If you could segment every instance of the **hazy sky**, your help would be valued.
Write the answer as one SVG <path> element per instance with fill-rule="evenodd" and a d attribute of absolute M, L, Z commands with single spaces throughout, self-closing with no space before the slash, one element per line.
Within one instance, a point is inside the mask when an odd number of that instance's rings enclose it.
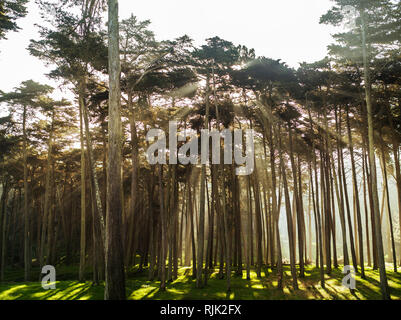
<path fill-rule="evenodd" d="M 148 19 L 152 21 L 151 27 L 159 40 L 172 39 L 186 34 L 195 40 L 196 44 L 202 44 L 206 38 L 218 36 L 232 42 L 237 45 L 241 44 L 256 50 L 256 54 L 274 58 L 279 58 L 295 68 L 299 62 L 305 61 L 310 62 L 323 58 L 326 53 L 326 46 L 332 42 L 331 34 L 335 30 L 324 25 L 319 25 L 319 17 L 328 10 L 332 4 L 330 0 L 206 0 L 199 1 L 187 0 L 152 0 L 142 1 L 120 0 L 120 18 L 126 18 L 132 13 L 142 20 Z M 38 39 L 37 29 L 33 24 L 41 22 L 36 4 L 31 0 L 29 7 L 29 13 L 26 18 L 19 20 L 20 32 L 7 34 L 9 39 L 0 41 L 0 91 L 10 91 L 22 81 L 30 79 L 44 83 L 54 84 L 43 75 L 51 69 L 45 67 L 41 61 L 29 55 L 26 49 L 29 43 L 29 39 Z"/>

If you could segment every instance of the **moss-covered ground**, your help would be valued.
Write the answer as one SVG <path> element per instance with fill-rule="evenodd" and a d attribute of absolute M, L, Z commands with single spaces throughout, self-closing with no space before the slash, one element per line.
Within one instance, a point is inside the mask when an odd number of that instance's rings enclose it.
<path fill-rule="evenodd" d="M 166 291 L 162 292 L 159 288 L 160 282 L 156 280 L 152 281 L 147 281 L 147 271 L 138 272 L 135 268 L 129 272 L 126 283 L 127 297 L 134 300 L 147 299 L 170 300 L 215 300 L 306 300 L 310 299 L 319 300 L 376 300 L 381 299 L 379 283 L 379 271 L 366 267 L 366 279 L 361 279 L 360 274 L 356 274 L 356 291 L 352 292 L 341 284 L 344 276 L 341 272 L 342 268 L 334 269 L 330 275 L 325 274 L 326 284 L 325 289 L 320 286 L 320 269 L 310 266 L 306 267 L 305 278 L 298 278 L 299 290 L 293 290 L 289 265 L 285 267 L 284 287 L 282 291 L 277 289 L 277 279 L 273 270 L 264 268 L 261 279 L 257 278 L 255 271 L 251 271 L 251 280 L 246 280 L 246 272 L 241 276 L 232 275 L 231 286 L 231 292 L 226 292 L 226 279 L 219 279 L 217 270 L 212 273 L 206 287 L 197 290 L 190 268 L 180 268 L 178 277 L 175 281 L 168 283 Z M 33 282 L 23 282 L 23 270 L 7 270 L 5 282 L 0 283 L 0 300 L 12 300 L 16 299 L 29 300 L 99 300 L 103 299 L 104 283 L 95 286 L 90 280 L 82 284 L 76 280 L 78 272 L 77 267 L 56 266 L 57 275 L 56 290 L 44 290 L 39 281 Z M 395 273 L 389 269 L 387 275 L 392 299 L 401 299 L 401 273 Z M 32 269 L 32 278 L 39 278 L 39 270 Z M 87 279 L 91 279 L 91 274 L 87 272 Z"/>

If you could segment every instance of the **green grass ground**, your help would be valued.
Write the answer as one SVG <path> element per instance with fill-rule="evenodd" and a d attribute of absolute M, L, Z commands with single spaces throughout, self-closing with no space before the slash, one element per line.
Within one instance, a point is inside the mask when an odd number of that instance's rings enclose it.
<path fill-rule="evenodd" d="M 139 273 L 134 270 L 129 273 L 126 285 L 128 299 L 138 300 L 143 299 L 172 300 L 201 300 L 206 299 L 215 300 L 306 300 L 310 299 L 319 300 L 351 300 L 382 299 L 379 287 L 379 272 L 370 268 L 366 269 L 366 280 L 362 280 L 357 273 L 356 278 L 356 290 L 353 295 L 350 290 L 342 286 L 343 275 L 341 269 L 333 270 L 331 275 L 325 275 L 327 288 L 323 289 L 320 285 L 320 276 L 319 269 L 307 266 L 305 279 L 299 279 L 299 290 L 293 290 L 291 283 L 291 278 L 289 266 L 285 266 L 285 278 L 283 292 L 277 289 L 277 280 L 271 269 L 264 269 L 261 280 L 257 278 L 256 273 L 252 271 L 250 280 L 246 280 L 245 270 L 242 277 L 233 275 L 231 293 L 226 293 L 226 281 L 218 278 L 217 272 L 212 274 L 207 286 L 202 289 L 196 289 L 195 281 L 191 276 L 191 268 L 180 268 L 178 279 L 168 284 L 165 293 L 159 290 L 159 281 L 147 281 L 147 271 Z M 103 300 L 104 284 L 95 286 L 89 281 L 85 283 L 69 280 L 77 277 L 77 268 L 61 266 L 56 268 L 57 272 L 56 290 L 44 290 L 39 282 L 22 282 L 22 270 L 10 271 L 6 273 L 6 282 L 0 283 L 0 300 L 12 300 L 16 299 L 29 300 Z M 401 300 L 401 275 L 388 270 L 388 278 L 392 299 Z M 39 273 L 33 270 L 33 275 L 38 278 Z M 20 280 L 13 282 L 9 279 L 15 279 Z"/>

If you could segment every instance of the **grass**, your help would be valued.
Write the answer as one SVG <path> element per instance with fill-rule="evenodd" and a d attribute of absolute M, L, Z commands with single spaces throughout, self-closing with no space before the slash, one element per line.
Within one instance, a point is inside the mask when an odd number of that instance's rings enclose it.
<path fill-rule="evenodd" d="M 289 265 L 284 267 L 284 287 L 282 291 L 277 289 L 277 280 L 273 270 L 265 268 L 262 274 L 262 278 L 258 279 L 253 269 L 251 273 L 251 280 L 246 280 L 245 270 L 242 277 L 233 275 L 231 282 L 231 292 L 226 291 L 226 281 L 218 278 L 217 270 L 211 276 L 206 287 L 201 289 L 196 289 L 195 280 L 191 277 L 191 268 L 179 268 L 178 279 L 168 284 L 165 292 L 159 290 L 160 282 L 156 280 L 152 281 L 147 281 L 147 271 L 138 272 L 134 269 L 130 271 L 126 282 L 127 298 L 133 300 L 151 299 L 162 300 L 298 300 L 377 300 L 381 299 L 379 284 L 379 271 L 366 267 L 366 280 L 361 279 L 360 275 L 356 274 L 356 291 L 352 293 L 342 285 L 343 274 L 340 269 L 334 269 L 330 275 L 325 274 L 326 286 L 323 290 L 320 284 L 320 270 L 311 266 L 306 267 L 305 278 L 298 278 L 299 290 L 293 290 Z M 58 266 L 57 272 L 56 290 L 44 290 L 39 281 L 33 282 L 23 282 L 23 270 L 9 270 L 6 274 L 6 282 L 0 283 L 0 300 L 103 300 L 104 284 L 96 285 L 89 281 L 82 283 L 72 280 L 77 277 L 77 267 Z M 401 275 L 388 270 L 388 279 L 392 299 L 401 300 Z M 39 270 L 33 270 L 32 276 L 39 278 Z M 88 273 L 88 279 L 92 276 Z"/>

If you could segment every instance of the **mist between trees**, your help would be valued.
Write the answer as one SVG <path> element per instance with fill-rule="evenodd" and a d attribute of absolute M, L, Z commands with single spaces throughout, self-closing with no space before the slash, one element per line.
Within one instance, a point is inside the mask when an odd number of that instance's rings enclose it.
<path fill-rule="evenodd" d="M 164 291 L 170 280 L 176 279 L 180 266 L 191 267 L 198 288 L 206 287 L 211 273 L 216 270 L 230 291 L 232 274 L 249 276 L 254 267 L 259 278 L 265 265 L 271 267 L 277 278 L 277 289 L 283 289 L 283 264 L 290 264 L 293 289 L 298 289 L 298 279 L 307 277 L 304 266 L 312 264 L 321 271 L 321 287 L 325 286 L 324 274 L 349 264 L 364 278 L 366 265 L 380 270 L 380 288 L 384 299 L 390 299 L 386 268 L 396 271 L 400 264 L 401 186 L 400 154 L 401 130 L 401 66 L 400 43 L 401 30 L 400 3 L 386 0 L 335 0 L 331 10 L 321 18 L 321 23 L 336 25 L 344 24 L 349 28 L 334 36 L 336 42 L 329 47 L 327 57 L 314 63 L 302 63 L 298 69 L 291 68 L 282 61 L 258 56 L 254 50 L 217 37 L 207 39 L 203 46 L 195 46 L 189 35 L 167 41 L 156 41 L 149 21 L 139 21 L 134 15 L 118 24 L 117 0 L 101 1 L 94 0 L 76 1 L 63 0 L 58 2 L 37 1 L 48 26 L 39 26 L 40 38 L 31 40 L 28 50 L 32 55 L 49 64 L 49 76 L 72 90 L 74 101 L 51 99 L 53 88 L 27 79 L 11 93 L 0 92 L 1 107 L 9 109 L 9 116 L 0 119 L 1 239 L 1 279 L 7 267 L 24 267 L 25 281 L 36 280 L 30 268 L 47 264 L 79 264 L 78 280 L 85 281 L 85 268 L 91 268 L 94 284 L 106 280 L 105 299 L 125 299 L 126 271 L 134 266 L 148 274 L 148 279 L 160 279 L 160 289 Z M 212 148 L 203 153 L 199 144 L 186 146 L 205 159 L 196 165 L 170 164 L 166 161 L 149 163 L 145 155 L 151 144 L 146 138 L 152 128 L 162 130 L 166 139 L 170 139 L 169 121 L 175 121 L 178 130 L 201 138 L 202 130 L 253 130 L 252 174 L 243 176 L 236 174 L 236 161 L 213 162 Z M 228 160 L 223 143 L 213 143 L 214 155 Z M 1 25 L 0 37 L 13 28 Z M 177 139 L 177 150 L 190 140 Z M 244 144 L 236 150 L 242 155 L 248 154 Z M 103 18 L 106 8 L 109 12 L 107 28 Z"/>

